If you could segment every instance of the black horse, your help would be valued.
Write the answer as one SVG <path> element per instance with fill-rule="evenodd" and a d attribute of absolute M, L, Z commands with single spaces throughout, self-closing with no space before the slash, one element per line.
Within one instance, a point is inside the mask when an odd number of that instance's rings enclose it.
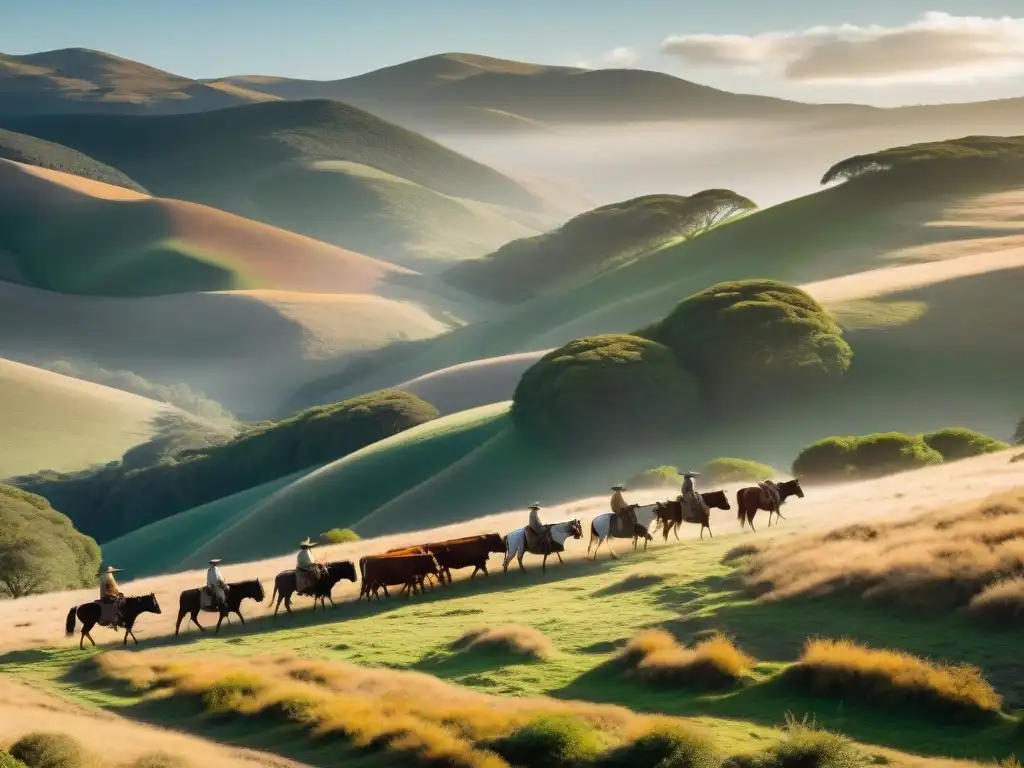
<path fill-rule="evenodd" d="M 201 610 L 206 610 L 212 612 L 219 612 L 219 617 L 215 631 L 215 635 L 219 633 L 220 626 L 226 617 L 230 621 L 229 615 L 234 612 L 240 619 L 244 627 L 245 621 L 240 611 L 241 602 L 245 599 L 253 599 L 258 602 L 263 602 L 265 598 L 265 590 L 259 579 L 227 584 L 226 604 L 219 609 L 213 607 L 204 609 L 201 604 L 201 588 L 182 591 L 179 600 L 179 609 L 174 636 L 178 636 L 181 622 L 186 615 L 190 614 L 190 622 L 194 623 L 201 631 L 205 631 L 204 627 L 198 622 L 198 615 Z"/>
<path fill-rule="evenodd" d="M 133 632 L 134 623 L 142 613 L 147 613 L 161 614 L 161 609 L 154 593 L 147 595 L 126 597 L 122 609 L 121 624 L 114 626 L 103 624 L 113 629 L 124 628 L 125 632 L 123 643 L 126 647 L 128 637 L 131 636 L 137 646 L 138 641 Z M 88 638 L 94 647 L 96 644 L 90 633 L 92 628 L 99 624 L 104 609 L 98 600 L 71 608 L 67 616 L 66 623 L 66 636 L 73 636 L 76 624 L 76 617 L 82 624 L 80 644 L 80 650 L 84 648 L 84 639 Z"/>
<path fill-rule="evenodd" d="M 335 608 L 331 593 L 335 585 L 344 578 L 354 583 L 357 581 L 356 568 L 352 561 L 347 561 L 328 562 L 324 567 L 325 575 L 321 576 L 317 583 L 309 594 L 314 598 L 314 611 L 318 601 L 326 612 L 325 600 L 330 601 Z M 284 602 L 287 612 L 291 614 L 291 596 L 296 593 L 296 575 L 294 570 L 280 572 L 276 577 L 271 602 L 275 602 L 274 615 L 276 617 L 282 601 Z"/>

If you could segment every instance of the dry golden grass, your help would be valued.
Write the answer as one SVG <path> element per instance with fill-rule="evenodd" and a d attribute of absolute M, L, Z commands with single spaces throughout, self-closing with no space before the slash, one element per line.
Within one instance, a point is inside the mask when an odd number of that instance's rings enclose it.
<path fill-rule="evenodd" d="M 957 504 L 913 518 L 887 523 L 858 523 L 826 533 L 770 543 L 750 561 L 746 576 L 749 585 L 768 600 L 843 592 L 905 606 L 946 609 L 965 606 L 977 597 L 979 605 L 985 602 L 979 595 L 990 592 L 989 608 L 993 610 L 997 599 L 1004 612 L 1020 610 L 1014 595 L 1024 596 L 1024 592 L 1011 586 L 999 588 L 991 585 L 1024 575 L 1024 487 L 990 497 L 980 503 Z"/>
<path fill-rule="evenodd" d="M 476 628 L 468 631 L 450 645 L 454 650 L 467 651 L 493 651 L 536 660 L 547 660 L 554 654 L 553 643 L 543 633 L 533 627 L 509 624 L 500 626 Z"/>
<path fill-rule="evenodd" d="M 973 597 L 968 605 L 969 612 L 978 618 L 1002 625 L 1024 622 L 1024 577 L 1019 576 L 994 582 L 985 587 L 982 591 Z"/>
<path fill-rule="evenodd" d="M 723 687 L 738 682 L 748 675 L 755 660 L 743 652 L 727 637 L 717 634 L 698 642 L 692 649 L 679 645 L 671 634 L 661 629 L 647 629 L 635 634 L 612 663 L 633 673 L 640 679 L 658 685 L 706 688 Z"/>
<path fill-rule="evenodd" d="M 586 741 L 590 750 L 596 733 L 600 749 L 619 749 L 669 722 L 681 727 L 683 722 L 635 714 L 621 707 L 544 699 L 502 698 L 459 687 L 424 674 L 404 671 L 363 668 L 343 663 L 299 659 L 289 656 L 258 657 L 241 660 L 196 655 L 186 661 L 164 652 L 147 651 L 139 653 L 117 651 L 96 656 L 89 662 L 104 680 L 130 684 L 142 697 L 172 697 L 194 700 L 206 713 L 235 718 L 261 717 L 261 721 L 289 725 L 319 740 L 338 739 L 339 744 L 387 753 L 403 765 L 439 765 L 470 768 L 506 768 L 509 764 L 493 750 L 525 748 L 523 743 L 535 737 Z"/>
<path fill-rule="evenodd" d="M 800 659 L 785 671 L 782 678 L 814 694 L 844 698 L 859 698 L 874 704 L 903 708 L 909 705 L 919 709 L 959 717 L 966 715 L 992 715 L 999 712 L 1003 701 L 975 666 L 935 663 L 898 650 L 876 650 L 848 640 L 810 639 L 806 644 Z"/>

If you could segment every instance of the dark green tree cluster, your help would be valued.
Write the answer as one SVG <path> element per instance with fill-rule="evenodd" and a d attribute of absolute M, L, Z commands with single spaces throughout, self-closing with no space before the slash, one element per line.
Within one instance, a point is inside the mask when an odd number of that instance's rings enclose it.
<path fill-rule="evenodd" d="M 309 408 L 285 420 L 258 425 L 227 442 L 167 450 L 160 446 L 141 446 L 127 453 L 121 462 L 101 469 L 72 475 L 41 474 L 13 479 L 19 487 L 43 495 L 66 512 L 79 528 L 104 542 L 161 519 L 312 466 L 333 461 L 371 444 L 438 417 L 437 409 L 412 394 L 396 390 L 382 390 L 332 404 Z"/>
<path fill-rule="evenodd" d="M 547 444 L 600 451 L 619 445 L 635 446 L 638 439 L 666 439 L 679 429 L 679 425 L 699 414 L 698 391 L 693 379 L 677 365 L 671 350 L 655 342 L 630 335 L 603 335 L 577 339 L 546 355 L 524 373 L 514 393 L 512 412 L 513 421 L 520 431 Z"/>
<path fill-rule="evenodd" d="M 68 517 L 53 509 L 44 498 L 7 485 L 0 485 L 0 596 L 17 599 L 28 595 L 66 589 L 75 589 L 94 584 L 100 563 L 100 550 L 94 540 L 75 529 Z"/>
<path fill-rule="evenodd" d="M 681 237 L 694 237 L 735 216 L 756 209 L 756 203 L 728 189 L 708 189 L 690 196 L 668 195 L 648 195 L 600 207 L 576 216 L 557 229 L 544 234 L 512 241 L 485 257 L 461 262 L 444 273 L 442 279 L 461 289 L 501 302 L 520 302 L 565 281 L 593 273 L 615 262 L 625 260 Z"/>
<path fill-rule="evenodd" d="M 876 477 L 981 455 L 1007 448 L 1007 444 L 978 432 L 962 428 L 948 428 L 920 435 L 909 435 L 896 432 L 878 433 L 861 436 L 828 437 L 804 448 L 794 461 L 792 468 L 794 474 L 810 482 L 833 482 Z"/>
<path fill-rule="evenodd" d="M 756 279 L 721 283 L 684 299 L 661 321 L 637 333 L 671 348 L 681 365 L 699 381 L 705 402 L 712 407 L 735 407 L 753 396 L 761 403 L 791 394 L 805 395 L 809 389 L 833 381 L 850 367 L 853 353 L 840 328 L 824 308 L 802 289 L 777 281 Z"/>

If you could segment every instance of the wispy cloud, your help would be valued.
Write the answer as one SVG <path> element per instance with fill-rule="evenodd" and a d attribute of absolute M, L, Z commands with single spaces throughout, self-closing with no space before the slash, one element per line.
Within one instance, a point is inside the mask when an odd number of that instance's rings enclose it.
<path fill-rule="evenodd" d="M 574 66 L 587 69 L 600 68 L 628 68 L 633 66 L 638 62 L 640 57 L 632 47 L 621 46 L 610 50 L 601 55 L 597 61 L 585 60 L 575 61 Z"/>
<path fill-rule="evenodd" d="M 772 32 L 752 36 L 699 34 L 669 36 L 661 45 L 662 52 L 677 57 L 691 66 L 728 68 L 781 76 L 790 81 L 870 83 L 931 81 L 942 82 L 1001 78 L 1024 72 L 1024 18 L 991 18 L 956 16 L 940 12 L 929 12 L 914 22 L 898 27 L 844 25 L 831 27 L 821 26 L 800 31 Z"/>

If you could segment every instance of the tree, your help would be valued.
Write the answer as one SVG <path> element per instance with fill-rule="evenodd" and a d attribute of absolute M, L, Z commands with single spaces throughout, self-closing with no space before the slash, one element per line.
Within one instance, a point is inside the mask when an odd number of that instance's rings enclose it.
<path fill-rule="evenodd" d="M 808 389 L 839 377 L 849 368 L 853 354 L 839 327 L 825 309 L 803 290 L 778 281 L 758 279 L 720 283 L 684 299 L 661 321 L 636 333 L 667 346 L 674 352 L 682 366 L 699 380 L 706 401 L 719 406 L 732 407 L 750 400 L 750 389 L 756 386 L 760 401 L 789 394 L 805 395 Z"/>
<path fill-rule="evenodd" d="M 688 198 L 685 234 L 688 238 L 702 234 L 724 222 L 741 214 L 756 210 L 757 206 L 753 201 L 728 189 L 709 189 L 696 194 Z"/>
<path fill-rule="evenodd" d="M 78 532 L 67 517 L 52 509 L 47 501 L 41 497 L 10 486 L 0 485 L 0 594 L 14 599 L 53 590 L 80 588 L 94 583 L 100 563 L 100 550 L 94 540 Z"/>
<path fill-rule="evenodd" d="M 577 339 L 547 354 L 524 373 L 513 395 L 512 419 L 518 430 L 548 445 L 587 451 L 634 447 L 641 442 L 664 439 L 678 433 L 683 424 L 700 420 L 701 412 L 696 384 L 677 364 L 671 350 L 658 343 L 633 336 L 612 334 Z"/>
<path fill-rule="evenodd" d="M 999 451 L 1006 449 L 1010 445 L 982 433 L 963 428 L 950 427 L 922 435 L 925 444 L 942 455 L 944 461 L 953 461 Z"/>

